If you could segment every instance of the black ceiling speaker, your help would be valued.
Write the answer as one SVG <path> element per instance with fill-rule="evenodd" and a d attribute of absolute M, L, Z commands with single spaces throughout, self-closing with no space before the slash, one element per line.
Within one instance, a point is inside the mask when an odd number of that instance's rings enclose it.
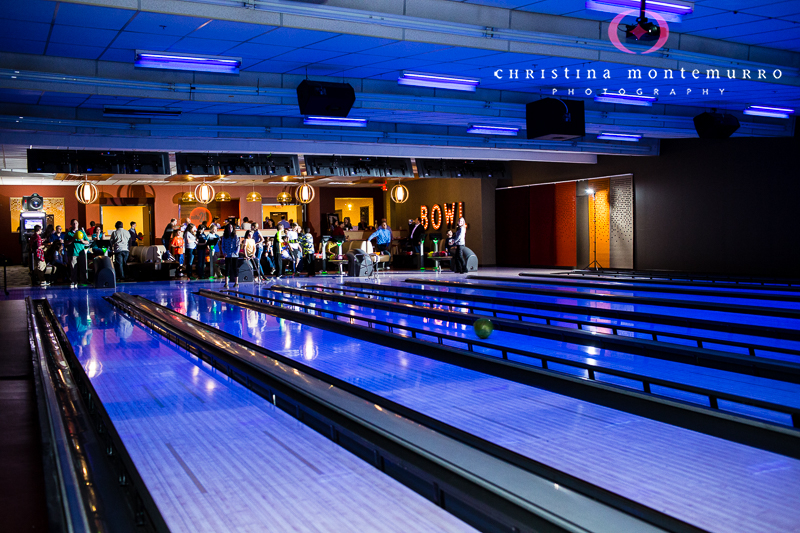
<path fill-rule="evenodd" d="M 740 125 L 739 121 L 734 115 L 712 112 L 706 112 L 694 117 L 695 128 L 700 138 L 707 139 L 724 139 L 728 138 L 739 129 Z"/>
<path fill-rule="evenodd" d="M 546 98 L 526 104 L 527 138 L 541 140 L 567 140 L 585 136 L 585 121 L 584 102 L 580 100 L 565 100 L 553 98 Z"/>
<path fill-rule="evenodd" d="M 346 117 L 355 102 L 355 91 L 349 83 L 336 83 L 304 80 L 297 86 L 297 96 L 301 115 L 312 115 L 334 117 Z"/>

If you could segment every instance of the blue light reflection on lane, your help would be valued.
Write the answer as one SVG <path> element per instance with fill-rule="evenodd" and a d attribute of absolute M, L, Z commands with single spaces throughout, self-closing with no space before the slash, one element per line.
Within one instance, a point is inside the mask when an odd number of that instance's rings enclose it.
<path fill-rule="evenodd" d="M 207 364 L 122 315 L 100 297 L 114 291 L 57 291 L 47 293 L 53 308 L 123 442 L 172 532 L 265 531 L 379 531 L 474 532 L 472 528 L 356 457 Z M 167 288 L 176 297 L 175 306 L 185 311 L 186 285 Z"/>
<path fill-rule="evenodd" d="M 526 350 L 603 367 L 632 372 L 640 375 L 671 380 L 676 382 L 800 408 L 800 385 L 686 364 L 656 359 L 627 353 L 495 330 L 486 342 L 498 347 L 517 348 L 522 347 Z M 471 326 L 422 317 L 400 314 L 326 300 L 313 300 L 314 308 L 332 310 L 358 317 L 368 317 L 402 326 L 410 326 L 433 332 L 445 333 L 466 340 L 479 341 Z M 260 293 L 288 303 L 311 303 L 301 296 L 266 291 L 245 287 L 243 292 Z M 792 426 L 791 415 L 759 409 L 759 417 L 778 423 Z M 588 377 L 586 371 L 551 362 L 551 367 L 583 377 Z M 541 367 L 540 361 L 526 357 L 513 356 L 515 360 Z M 500 356 L 500 351 L 476 347 L 476 351 L 487 355 Z M 752 410 L 742 405 L 736 405 L 732 410 L 747 414 Z M 642 390 L 640 382 L 626 384 Z M 701 403 L 708 406 L 708 399 L 702 396 Z M 437 342 L 435 337 L 429 337 L 428 341 Z M 460 343 L 457 347 L 466 348 L 466 344 Z M 674 396 L 681 393 L 671 392 L 667 395 Z"/>
<path fill-rule="evenodd" d="M 743 529 L 750 531 L 783 531 L 800 526 L 800 518 L 791 500 L 800 490 L 800 462 L 787 458 L 492 377 L 384 347 L 363 343 L 346 337 L 198 297 L 189 296 L 187 314 L 197 313 L 200 320 L 383 396 L 506 447 L 712 531 Z M 139 293 L 171 307 L 185 300 L 183 295 L 158 290 Z"/>
<path fill-rule="evenodd" d="M 800 329 L 800 320 L 747 315 L 714 311 L 703 311 L 655 306 L 620 304 L 609 302 L 590 302 L 583 300 L 541 297 L 502 292 L 489 295 L 500 298 L 530 302 L 540 302 L 564 304 L 575 308 L 575 313 L 568 313 L 525 307 L 519 307 L 481 302 L 474 302 L 468 297 L 485 294 L 471 290 L 433 285 L 420 285 L 420 288 L 437 292 L 438 296 L 418 295 L 392 291 L 392 287 L 408 286 L 408 284 L 395 281 L 381 282 L 373 292 L 375 294 L 386 293 L 403 298 L 425 299 L 435 302 L 465 305 L 473 304 L 482 307 L 513 312 L 517 311 L 558 318 L 571 318 L 596 322 L 601 326 L 605 324 L 622 327 L 626 326 L 648 328 L 658 331 L 696 335 L 702 338 L 748 342 L 751 336 L 656 324 L 644 321 L 622 320 L 592 316 L 592 309 L 605 309 L 636 312 L 719 321 L 788 329 Z M 756 337 L 759 343 L 765 345 L 800 350 L 800 342 L 778 340 L 765 337 Z M 642 334 L 635 334 L 641 338 L 650 338 Z"/>

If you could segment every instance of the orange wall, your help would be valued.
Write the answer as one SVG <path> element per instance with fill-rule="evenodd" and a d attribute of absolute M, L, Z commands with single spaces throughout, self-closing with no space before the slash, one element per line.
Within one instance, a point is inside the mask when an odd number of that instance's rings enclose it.
<path fill-rule="evenodd" d="M 12 263 L 19 263 L 21 259 L 21 251 L 17 234 L 6 229 L 11 227 L 9 198 L 25 196 L 37 193 L 45 197 L 64 197 L 67 225 L 72 218 L 77 218 L 83 226 L 88 226 L 90 221 L 100 222 L 100 204 L 83 205 L 78 202 L 75 196 L 75 187 L 58 185 L 48 186 L 0 186 L 0 246 Z M 125 198 L 155 198 L 155 225 L 153 232 L 157 242 L 171 218 L 179 218 L 179 206 L 175 197 L 179 192 L 188 190 L 189 187 L 137 185 L 126 185 L 104 186 L 98 182 L 99 193 L 102 197 Z M 230 193 L 233 199 L 239 199 L 239 218 L 247 217 L 252 220 L 263 221 L 261 202 L 245 202 L 246 195 L 253 190 L 251 185 L 245 186 L 225 186 L 224 190 Z M 274 186 L 257 186 L 255 190 L 263 195 L 263 203 L 275 203 L 275 197 L 285 188 Z M 319 216 L 319 192 L 317 188 L 317 196 L 309 207 L 309 215 L 316 213 L 316 219 L 311 217 L 312 224 Z M 218 192 L 223 188 L 219 185 L 213 185 Z"/>
<path fill-rule="evenodd" d="M 79 218 L 79 204 L 75 196 L 75 187 L 26 185 L 20 186 L 12 186 L 0 186 L 0 241 L 1 253 L 7 256 L 12 264 L 21 262 L 21 249 L 18 233 L 10 231 L 11 225 L 10 198 L 27 196 L 36 193 L 44 197 L 63 197 L 65 201 L 65 216 L 67 225 L 72 218 Z"/>
<path fill-rule="evenodd" d="M 561 266 L 576 266 L 577 261 L 576 242 L 576 187 L 574 183 L 573 182 L 555 184 L 555 199 L 556 265 Z"/>
<path fill-rule="evenodd" d="M 610 268 L 610 210 L 609 203 L 610 179 L 589 180 L 590 185 L 595 191 L 594 200 L 589 199 L 589 220 L 590 260 L 595 260 L 594 251 L 594 233 L 597 233 L 596 239 L 597 253 L 596 260 L 603 268 Z M 594 218 L 595 214 L 596 209 L 596 219 Z"/>

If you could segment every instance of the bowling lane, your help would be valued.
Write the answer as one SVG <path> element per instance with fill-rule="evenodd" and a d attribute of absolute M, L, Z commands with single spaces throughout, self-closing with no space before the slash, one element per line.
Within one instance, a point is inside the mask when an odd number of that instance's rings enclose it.
<path fill-rule="evenodd" d="M 570 278 L 564 277 L 555 278 L 551 277 L 526 276 L 507 282 L 524 287 L 534 284 L 545 286 L 561 285 L 566 287 L 578 285 L 590 285 L 609 289 L 632 290 L 645 288 L 656 290 L 660 288 L 680 290 L 684 290 L 688 293 L 695 291 L 709 291 L 718 292 L 720 296 L 741 293 L 759 295 L 795 296 L 800 297 L 800 289 L 796 287 L 794 291 L 755 287 L 741 286 L 731 287 L 695 286 L 678 282 L 650 283 L 639 281 L 635 282 L 607 279 Z M 492 283 L 500 281 L 499 277 L 495 280 L 473 280 L 468 277 L 465 281 L 488 281 Z M 650 289 L 645 293 L 652 293 Z"/>
<path fill-rule="evenodd" d="M 711 531 L 785 531 L 800 527 L 800 516 L 792 500 L 800 489 L 800 461 L 678 428 L 377 345 L 373 345 L 343 336 L 177 291 L 135 287 L 127 292 L 140 294 L 204 322 L 303 363 L 505 447 Z M 193 291 L 206 284 L 192 284 Z"/>
<path fill-rule="evenodd" d="M 594 365 L 600 368 L 610 368 L 635 373 L 642 376 L 666 379 L 676 382 L 794 407 L 800 408 L 800 385 L 686 364 L 667 361 L 621 352 L 496 330 L 486 342 L 498 347 L 517 348 L 523 347 L 528 351 Z M 444 333 L 465 340 L 479 340 L 472 327 L 468 325 L 391 312 L 331 301 L 313 300 L 316 308 L 341 312 L 356 317 L 367 317 L 402 326 L 410 326 L 433 332 Z M 726 403 L 726 410 L 766 419 L 779 424 L 792 425 L 791 415 Z M 301 296 L 264 290 L 248 286 L 242 291 L 273 297 L 285 303 L 311 303 Z M 657 387 L 659 394 L 708 405 L 708 400 L 695 395 Z M 588 378 L 587 371 L 561 364 L 550 362 L 550 369 Z M 599 380 L 631 387 L 642 390 L 640 383 L 608 375 L 601 375 Z M 540 360 L 509 353 L 509 359 L 527 364 L 541 366 Z M 475 352 L 500 357 L 499 351 L 475 346 Z M 445 341 L 446 345 L 467 348 L 462 342 Z M 430 341 L 437 342 L 435 337 L 429 337 Z"/>
<path fill-rule="evenodd" d="M 668 316 L 703 319 L 716 321 L 794 329 L 800 329 L 800 319 L 787 318 L 703 309 L 693 309 L 680 307 L 673 302 L 668 305 L 657 305 L 603 301 L 594 301 L 590 299 L 578 298 L 569 298 L 567 291 L 563 297 L 528 294 L 493 290 L 489 288 L 467 288 L 426 284 L 423 280 L 405 284 L 417 287 L 455 295 L 479 295 L 533 302 L 546 302 L 574 306 L 578 310 L 588 310 L 595 308 L 658 314 Z M 385 284 L 394 285 L 404 283 L 393 280 Z"/>
<path fill-rule="evenodd" d="M 460 291 L 447 290 L 454 288 L 429 285 L 424 288 L 437 295 L 422 295 L 408 293 L 393 289 L 409 285 L 401 282 L 384 281 L 375 285 L 375 289 L 347 286 L 343 288 L 376 295 L 388 295 L 407 299 L 403 303 L 411 303 L 408 299 L 414 299 L 450 305 L 473 305 L 487 309 L 509 312 L 508 318 L 517 319 L 511 313 L 520 312 L 555 318 L 586 320 L 597 323 L 598 332 L 604 332 L 602 328 L 615 326 L 620 328 L 631 327 L 646 329 L 656 332 L 684 334 L 711 340 L 725 340 L 791 349 L 800 351 L 800 342 L 708 330 L 696 328 L 666 325 L 636 320 L 616 319 L 591 315 L 592 308 L 609 309 L 617 308 L 605 302 L 601 305 L 587 306 L 574 306 L 575 300 L 571 300 L 566 304 L 575 307 L 576 313 L 570 313 L 496 303 L 476 302 L 471 297 L 477 294 Z M 755 354 L 793 362 L 800 362 L 797 356 L 757 350 Z M 704 343 L 708 348 L 744 354 L 748 353 L 746 348 L 709 343 Z M 620 334 L 650 340 L 651 334 L 621 331 Z M 697 343 L 685 339 L 671 338 L 670 342 L 693 346 Z M 533 323 L 544 323 L 546 321 L 533 318 L 523 318 Z M 565 322 L 555 325 L 576 328 L 574 324 Z M 701 319 L 712 319 L 704 315 L 695 317 Z M 755 322 L 754 325 L 767 326 L 772 325 Z M 661 308 L 656 308 L 651 313 L 660 313 Z M 514 298 L 527 303 L 527 298 Z"/>
<path fill-rule="evenodd" d="M 476 283 L 486 290 L 496 290 L 496 288 L 523 289 L 527 288 L 595 296 L 624 296 L 640 298 L 647 298 L 689 302 L 716 303 L 731 305 L 786 309 L 800 309 L 800 302 L 794 301 L 766 300 L 753 298 L 739 298 L 722 294 L 718 295 L 699 295 L 688 292 L 681 293 L 646 291 L 637 290 L 632 288 L 615 288 L 603 287 L 593 288 L 576 286 L 541 284 L 523 284 L 512 282 L 485 281 L 464 279 L 463 281 L 469 283 Z"/>
<path fill-rule="evenodd" d="M 321 532 L 326 531 L 464 532 L 475 530 L 338 446 L 184 350 L 167 343 L 161 337 L 127 319 L 98 297 L 111 291 L 61 291 L 49 300 L 98 394 L 169 527 L 172 532 L 265 531 Z"/>

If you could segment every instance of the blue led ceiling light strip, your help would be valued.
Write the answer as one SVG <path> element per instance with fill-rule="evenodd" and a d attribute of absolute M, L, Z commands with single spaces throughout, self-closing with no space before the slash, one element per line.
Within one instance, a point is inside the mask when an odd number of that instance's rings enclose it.
<path fill-rule="evenodd" d="M 398 79 L 398 84 L 403 85 L 424 87 L 463 91 L 475 92 L 480 83 L 480 79 L 445 75 L 443 74 L 434 74 L 404 71 Z"/>
<path fill-rule="evenodd" d="M 652 96 L 634 95 L 615 93 L 602 93 L 594 97 L 595 102 L 622 104 L 640 106 L 652 106 L 657 100 L 657 98 Z"/>
<path fill-rule="evenodd" d="M 694 5 L 690 3 L 685 4 L 676 1 L 654 0 L 648 0 L 646 4 L 646 10 L 649 12 L 656 12 L 669 22 L 681 22 L 683 16 L 691 14 L 694 10 Z M 588 10 L 598 11 L 617 14 L 632 10 L 635 10 L 637 16 L 640 8 L 640 0 L 586 0 L 585 7 Z"/>
<path fill-rule="evenodd" d="M 742 112 L 747 115 L 768 117 L 775 118 L 788 119 L 795 112 L 794 109 L 788 108 L 782 108 L 770 106 L 759 106 L 751 105 Z"/>
<path fill-rule="evenodd" d="M 334 117 L 314 116 L 308 116 L 304 118 L 304 124 L 307 125 L 332 126 L 357 127 L 367 127 L 367 119 Z"/>
<path fill-rule="evenodd" d="M 138 68 L 151 68 L 156 69 L 179 70 L 233 74 L 238 74 L 241 63 L 241 58 L 163 52 L 136 50 L 135 55 L 134 66 Z"/>
<path fill-rule="evenodd" d="M 642 137 L 641 135 L 631 134 L 607 133 L 605 132 L 598 135 L 597 138 L 599 140 L 607 140 L 629 142 L 638 142 Z"/>
<path fill-rule="evenodd" d="M 484 125 L 470 124 L 467 130 L 467 133 L 472 134 L 490 135 L 511 136 L 516 136 L 519 130 L 518 128 L 508 127 L 503 127 Z"/>

